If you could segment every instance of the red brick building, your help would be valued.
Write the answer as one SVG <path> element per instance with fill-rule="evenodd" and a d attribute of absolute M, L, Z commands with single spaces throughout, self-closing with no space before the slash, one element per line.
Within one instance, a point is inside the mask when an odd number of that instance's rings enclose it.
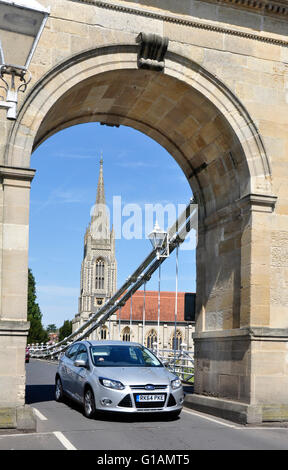
<path fill-rule="evenodd" d="M 194 332 L 195 318 L 195 293 L 178 292 L 177 312 L 176 339 L 175 336 L 175 292 L 170 292 L 164 291 L 160 293 L 160 320 L 158 328 L 158 291 L 145 291 L 145 309 L 144 306 L 144 291 L 138 290 L 132 297 L 132 304 L 130 299 L 126 303 L 99 332 L 99 339 L 117 339 L 140 342 L 151 348 L 157 343 L 157 338 L 159 333 L 159 349 L 173 349 L 175 342 L 177 350 L 184 344 L 186 349 L 193 349 L 193 342 L 192 333 Z"/>
<path fill-rule="evenodd" d="M 195 316 L 194 312 L 193 299 L 195 294 L 190 293 L 178 292 L 177 311 L 177 322 L 183 322 L 188 320 L 193 321 Z M 174 322 L 175 316 L 175 292 L 164 292 L 166 291 L 160 293 L 160 322 Z M 158 291 L 145 291 L 145 317 L 146 321 L 153 322 L 158 321 Z M 144 299 L 144 291 L 138 290 L 132 297 L 132 317 L 133 321 L 143 321 Z M 121 310 L 121 320 L 130 320 L 131 308 L 131 302 L 128 300 L 125 305 Z M 117 313 L 117 317 L 119 320 L 119 310 Z M 189 295 L 189 302 L 187 299 Z"/>

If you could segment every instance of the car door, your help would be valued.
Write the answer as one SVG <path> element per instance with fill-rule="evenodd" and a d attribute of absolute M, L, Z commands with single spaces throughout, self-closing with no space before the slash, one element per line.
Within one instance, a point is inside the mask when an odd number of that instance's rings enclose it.
<path fill-rule="evenodd" d="M 86 382 L 89 371 L 87 368 L 83 367 L 78 367 L 74 366 L 73 371 L 73 391 L 75 398 L 80 401 L 83 401 L 84 390 L 84 386 Z M 82 360 L 89 364 L 88 359 L 88 352 L 86 347 L 84 344 L 80 345 L 75 358 L 74 361 L 78 360 Z"/>
<path fill-rule="evenodd" d="M 62 361 L 61 372 L 61 378 L 64 391 L 73 396 L 73 382 L 74 362 L 79 346 L 79 342 L 78 344 L 71 345 L 65 353 L 64 357 Z"/>

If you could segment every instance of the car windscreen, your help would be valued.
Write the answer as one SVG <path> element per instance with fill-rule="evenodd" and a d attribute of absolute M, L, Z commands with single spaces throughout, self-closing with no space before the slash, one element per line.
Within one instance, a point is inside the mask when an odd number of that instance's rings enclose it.
<path fill-rule="evenodd" d="M 96 367 L 164 367 L 153 353 L 146 348 L 139 346 L 130 346 L 100 345 L 98 346 L 91 346 L 90 350 L 93 363 Z"/>

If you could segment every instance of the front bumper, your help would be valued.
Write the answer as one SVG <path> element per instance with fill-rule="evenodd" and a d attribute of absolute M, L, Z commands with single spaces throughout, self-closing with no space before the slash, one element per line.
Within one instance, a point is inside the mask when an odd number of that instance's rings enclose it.
<path fill-rule="evenodd" d="M 149 392 L 142 389 L 132 389 L 128 386 L 123 390 L 114 390 L 103 387 L 100 388 L 95 395 L 96 405 L 96 409 L 100 411 L 122 412 L 127 413 L 139 413 L 147 412 L 156 413 L 177 411 L 182 409 L 184 400 L 184 394 L 182 386 L 178 389 L 174 390 L 168 385 L 165 390 Z M 165 396 L 164 401 L 153 401 L 137 402 L 136 397 L 138 395 L 158 395 Z"/>

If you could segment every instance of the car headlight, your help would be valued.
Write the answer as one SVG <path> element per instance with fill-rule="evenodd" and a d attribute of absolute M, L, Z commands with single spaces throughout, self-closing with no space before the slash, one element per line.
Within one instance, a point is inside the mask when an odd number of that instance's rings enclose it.
<path fill-rule="evenodd" d="M 106 378 L 100 377 L 99 380 L 102 385 L 107 388 L 110 388 L 116 390 L 121 390 L 125 389 L 125 386 L 119 381 L 114 380 Z"/>
<path fill-rule="evenodd" d="M 171 381 L 171 385 L 172 389 L 177 389 L 181 387 L 182 385 L 181 380 L 179 378 L 175 378 L 175 379 Z"/>

